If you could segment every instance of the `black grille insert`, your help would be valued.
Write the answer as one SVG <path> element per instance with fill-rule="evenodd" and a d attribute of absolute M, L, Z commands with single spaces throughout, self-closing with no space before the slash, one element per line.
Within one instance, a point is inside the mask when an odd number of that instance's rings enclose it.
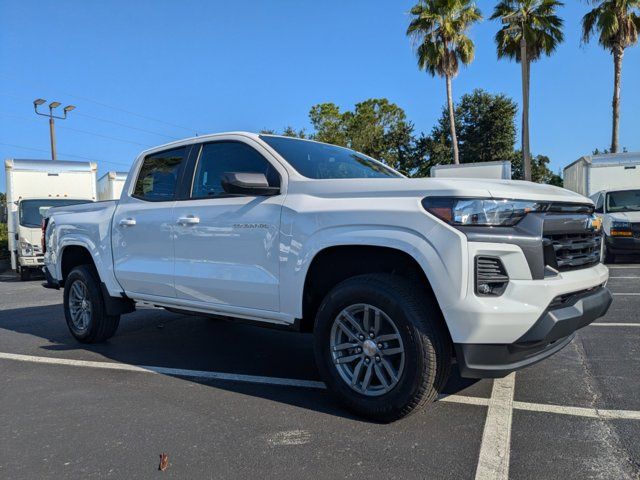
<path fill-rule="evenodd" d="M 545 234 L 544 250 L 545 256 L 545 263 L 551 267 L 560 271 L 564 271 L 590 267 L 600 262 L 601 236 L 600 232 L 587 231 L 576 233 L 563 233 Z"/>

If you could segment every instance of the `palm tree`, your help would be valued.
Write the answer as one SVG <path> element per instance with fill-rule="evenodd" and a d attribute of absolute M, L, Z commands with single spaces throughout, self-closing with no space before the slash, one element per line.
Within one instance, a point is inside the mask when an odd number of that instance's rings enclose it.
<path fill-rule="evenodd" d="M 612 129 L 611 152 L 616 153 L 619 148 L 619 126 L 621 78 L 622 62 L 625 49 L 637 43 L 640 29 L 640 15 L 633 10 L 640 9 L 640 0 L 605 0 L 603 1 L 591 1 L 597 6 L 583 17 L 583 43 L 588 42 L 597 28 L 599 32 L 598 42 L 601 46 L 611 51 L 614 61 L 614 90 L 612 106 L 613 114 L 613 124 Z"/>
<path fill-rule="evenodd" d="M 431 76 L 445 77 L 454 163 L 459 165 L 459 157 L 452 92 L 452 80 L 458 73 L 460 63 L 467 65 L 473 60 L 475 51 L 474 43 L 466 35 L 468 28 L 474 23 L 482 19 L 481 12 L 471 0 L 422 0 L 410 10 L 412 18 L 406 34 L 413 38 L 417 46 L 416 51 L 419 69 L 427 71 Z"/>
<path fill-rule="evenodd" d="M 504 25 L 497 33 L 495 39 L 497 46 L 498 59 L 506 57 L 521 63 L 523 100 L 522 113 L 522 146 L 524 173 L 525 180 L 531 180 L 531 165 L 529 141 L 529 103 L 530 81 L 530 64 L 540 59 L 543 55 L 550 56 L 563 40 L 564 36 L 562 30 L 563 20 L 556 15 L 556 9 L 564 4 L 558 0 L 501 0 L 496 6 L 491 19 L 501 19 Z"/>

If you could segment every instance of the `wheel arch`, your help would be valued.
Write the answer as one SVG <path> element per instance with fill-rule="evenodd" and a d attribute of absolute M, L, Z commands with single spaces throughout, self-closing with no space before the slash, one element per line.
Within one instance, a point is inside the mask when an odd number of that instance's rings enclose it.
<path fill-rule="evenodd" d="M 409 279 L 426 295 L 431 297 L 442 313 L 433 285 L 428 274 L 417 259 L 405 250 L 397 247 L 382 245 L 341 244 L 328 246 L 317 251 L 310 263 L 305 275 L 302 297 L 300 329 L 304 332 L 312 332 L 315 323 L 317 310 L 327 293 L 336 285 L 344 280 L 358 275 L 374 273 L 387 273 Z M 444 330 L 449 334 L 449 330 L 442 316 Z"/>

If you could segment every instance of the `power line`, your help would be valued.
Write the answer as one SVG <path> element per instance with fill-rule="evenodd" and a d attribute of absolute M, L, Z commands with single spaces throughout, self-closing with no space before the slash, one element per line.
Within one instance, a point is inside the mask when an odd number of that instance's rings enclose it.
<path fill-rule="evenodd" d="M 95 120 L 106 123 L 115 125 L 134 130 L 167 138 L 173 140 L 180 140 L 181 138 L 172 136 L 167 134 L 146 129 L 124 123 L 112 120 L 106 119 L 96 116 L 80 112 L 74 111 L 74 116 L 83 116 Z M 25 100 L 23 97 L 5 92 L 0 92 L 0 95 L 19 100 L 23 101 Z"/>
<path fill-rule="evenodd" d="M 153 121 L 177 128 L 185 130 L 197 135 L 197 130 L 192 128 L 183 126 L 169 122 L 146 115 L 141 114 L 119 107 L 108 104 L 101 101 L 78 95 L 73 94 L 68 92 L 60 91 L 60 93 L 69 96 L 102 106 L 103 107 L 129 114 L 144 119 Z M 22 84 L 26 83 L 37 84 L 38 82 L 29 81 L 25 82 L 24 80 L 9 76 L 4 73 L 0 73 L 0 76 L 11 81 Z"/>
<path fill-rule="evenodd" d="M 126 164 L 121 162 L 117 162 L 102 160 L 97 159 L 69 153 L 60 152 L 61 155 L 85 160 L 95 162 L 126 166 L 130 168 L 130 164 Z M 40 152 L 49 153 L 49 150 L 40 149 L 32 147 L 30 147 L 14 144 L 0 142 L 0 145 L 21 149 Z"/>
<path fill-rule="evenodd" d="M 136 145 L 148 148 L 153 146 L 152 145 L 141 143 L 120 138 L 79 129 L 73 127 L 63 126 L 62 125 L 57 127 L 60 128 L 73 131 L 85 134 L 91 135 L 108 139 L 122 142 Z M 19 119 L 26 121 L 33 121 L 37 122 L 39 120 L 37 118 L 27 117 L 6 112 L 0 112 L 0 114 L 7 117 L 11 117 Z"/>
<path fill-rule="evenodd" d="M 171 136 L 166 134 L 145 129 L 115 121 L 111 120 L 105 119 L 91 115 L 79 112 L 74 112 L 74 116 L 82 116 L 106 123 L 112 124 L 146 133 L 168 138 L 174 140 L 180 140 L 180 138 Z"/>

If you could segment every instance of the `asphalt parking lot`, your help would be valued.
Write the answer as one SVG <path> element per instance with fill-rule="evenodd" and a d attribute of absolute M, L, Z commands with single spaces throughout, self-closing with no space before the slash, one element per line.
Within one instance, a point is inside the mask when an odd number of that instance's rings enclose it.
<path fill-rule="evenodd" d="M 317 377 L 309 336 L 144 308 L 123 318 L 117 335 L 103 345 L 87 346 L 76 343 L 67 332 L 61 302 L 62 292 L 41 288 L 41 280 L 17 282 L 11 274 L 0 274 L 0 478 L 271 478 L 526 478 L 627 479 L 640 477 L 640 263 L 612 264 L 609 286 L 616 298 L 607 316 L 579 332 L 575 340 L 555 357 L 503 379 L 473 382 L 454 375 L 440 400 L 424 411 L 389 425 L 372 424 L 349 415 L 331 398 Z M 159 453 L 169 455 L 169 469 L 158 472 Z"/>

